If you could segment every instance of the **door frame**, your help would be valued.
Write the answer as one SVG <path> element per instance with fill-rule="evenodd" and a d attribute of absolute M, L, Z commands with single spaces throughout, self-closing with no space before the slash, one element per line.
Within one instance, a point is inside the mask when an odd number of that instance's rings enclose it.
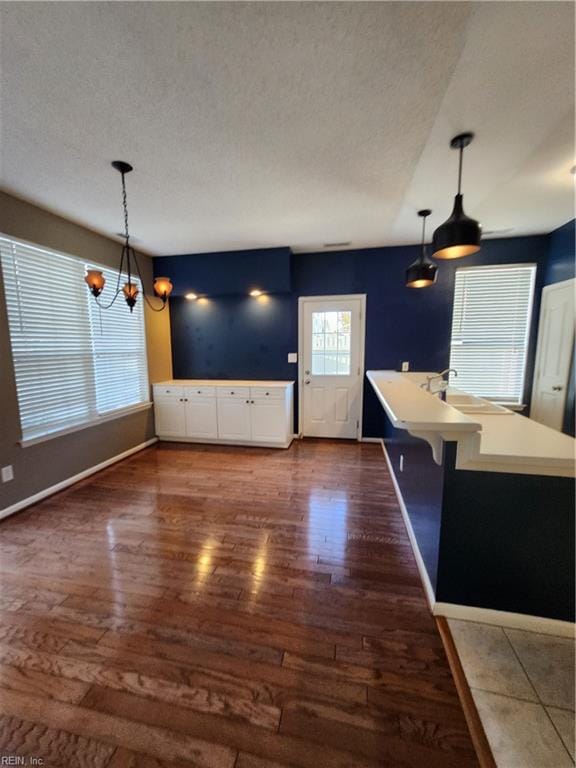
<path fill-rule="evenodd" d="M 300 440 L 303 436 L 303 383 L 304 379 L 303 370 L 304 334 L 304 303 L 308 301 L 321 302 L 330 302 L 342 300 L 360 300 L 360 338 L 359 363 L 361 380 L 360 385 L 360 396 L 358 426 L 356 440 L 361 442 L 363 433 L 363 401 L 365 366 L 366 317 L 366 310 L 367 294 L 338 294 L 336 295 L 321 295 L 299 296 L 298 301 L 298 436 Z"/>
<path fill-rule="evenodd" d="M 555 290 L 571 287 L 573 292 L 576 290 L 576 277 L 543 286 L 541 293 L 535 356 L 534 363 L 534 370 L 532 380 L 532 386 L 530 392 L 530 416 L 531 418 L 535 392 L 539 376 L 539 371 L 541 359 L 543 352 L 543 322 L 545 305 L 545 301 L 548 295 Z M 566 410 L 568 393 L 567 388 L 570 378 L 570 368 L 573 363 L 572 359 L 574 340 L 574 332 L 572 338 L 572 349 L 570 353 L 570 361 L 568 367 L 568 372 L 567 379 L 564 386 L 563 421 L 566 415 Z"/>

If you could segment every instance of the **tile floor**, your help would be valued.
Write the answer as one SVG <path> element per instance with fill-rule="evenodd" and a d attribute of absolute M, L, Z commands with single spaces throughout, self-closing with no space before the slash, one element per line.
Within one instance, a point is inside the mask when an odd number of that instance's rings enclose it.
<path fill-rule="evenodd" d="M 496 761 L 499 768 L 570 768 L 575 765 L 575 740 L 574 689 L 575 645 L 572 639 L 471 622 L 449 619 L 449 624 L 456 647 Z"/>

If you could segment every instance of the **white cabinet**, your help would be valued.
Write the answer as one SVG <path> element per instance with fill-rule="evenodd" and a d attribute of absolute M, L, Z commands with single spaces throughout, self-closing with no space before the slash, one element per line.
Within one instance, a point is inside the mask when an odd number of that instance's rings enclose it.
<path fill-rule="evenodd" d="M 218 439 L 218 426 L 216 400 L 214 396 L 195 396 L 185 399 L 185 419 L 186 425 L 185 434 L 190 437 L 199 438 Z"/>
<path fill-rule="evenodd" d="M 156 432 L 161 439 L 197 442 L 220 442 L 247 445 L 251 444 L 281 447 L 288 447 L 293 437 L 293 382 L 244 382 L 183 380 L 154 385 Z"/>
<path fill-rule="evenodd" d="M 229 397 L 218 398 L 217 404 L 218 418 L 218 437 L 223 440 L 240 441 L 251 441 L 250 403 L 249 399 Z"/>
<path fill-rule="evenodd" d="M 260 397 L 251 401 L 250 409 L 251 415 L 251 430 L 252 440 L 259 442 L 277 442 L 282 443 L 286 440 L 287 424 L 287 411 L 283 399 L 268 399 Z"/>
<path fill-rule="evenodd" d="M 186 428 L 185 405 L 183 398 L 178 396 L 167 396 L 155 397 L 155 417 L 157 434 L 167 438 L 173 437 L 178 438 L 186 436 Z"/>

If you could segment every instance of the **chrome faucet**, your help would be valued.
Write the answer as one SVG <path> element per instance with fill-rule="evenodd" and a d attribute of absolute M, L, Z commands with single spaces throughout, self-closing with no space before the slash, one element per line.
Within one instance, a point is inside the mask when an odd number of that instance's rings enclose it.
<path fill-rule="evenodd" d="M 426 381 L 419 386 L 424 389 L 428 392 L 432 394 L 436 394 L 441 391 L 445 390 L 448 385 L 448 381 L 443 378 L 447 374 L 453 373 L 456 378 L 458 375 L 457 370 L 450 368 L 444 370 L 438 374 L 431 376 L 426 376 Z M 441 383 L 439 389 L 432 391 L 432 382 L 436 380 L 436 379 L 440 379 Z"/>

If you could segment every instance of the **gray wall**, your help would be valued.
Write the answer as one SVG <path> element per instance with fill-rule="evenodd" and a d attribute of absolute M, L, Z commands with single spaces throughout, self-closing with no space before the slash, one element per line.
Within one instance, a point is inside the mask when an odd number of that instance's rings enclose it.
<path fill-rule="evenodd" d="M 17 396 L 11 351 L 3 282 L 0 269 L 0 466 L 13 465 L 15 477 L 13 481 L 0 485 L 0 510 L 11 505 L 143 442 L 154 436 L 154 426 L 152 410 L 146 410 L 24 448 L 19 445 L 20 433 Z M 120 250 L 118 243 L 0 191 L 0 233 L 16 237 L 114 267 L 118 266 Z M 157 314 L 158 320 L 147 316 L 147 336 L 163 336 L 167 312 Z M 152 274 L 151 260 L 143 255 L 140 260 L 145 281 L 150 289 Z M 154 349 L 148 344 L 149 368 L 159 370 Z M 160 331 L 153 325 L 162 322 Z M 165 378 L 169 378 L 171 373 L 167 369 Z M 77 290 L 86 290 L 82 284 Z"/>

